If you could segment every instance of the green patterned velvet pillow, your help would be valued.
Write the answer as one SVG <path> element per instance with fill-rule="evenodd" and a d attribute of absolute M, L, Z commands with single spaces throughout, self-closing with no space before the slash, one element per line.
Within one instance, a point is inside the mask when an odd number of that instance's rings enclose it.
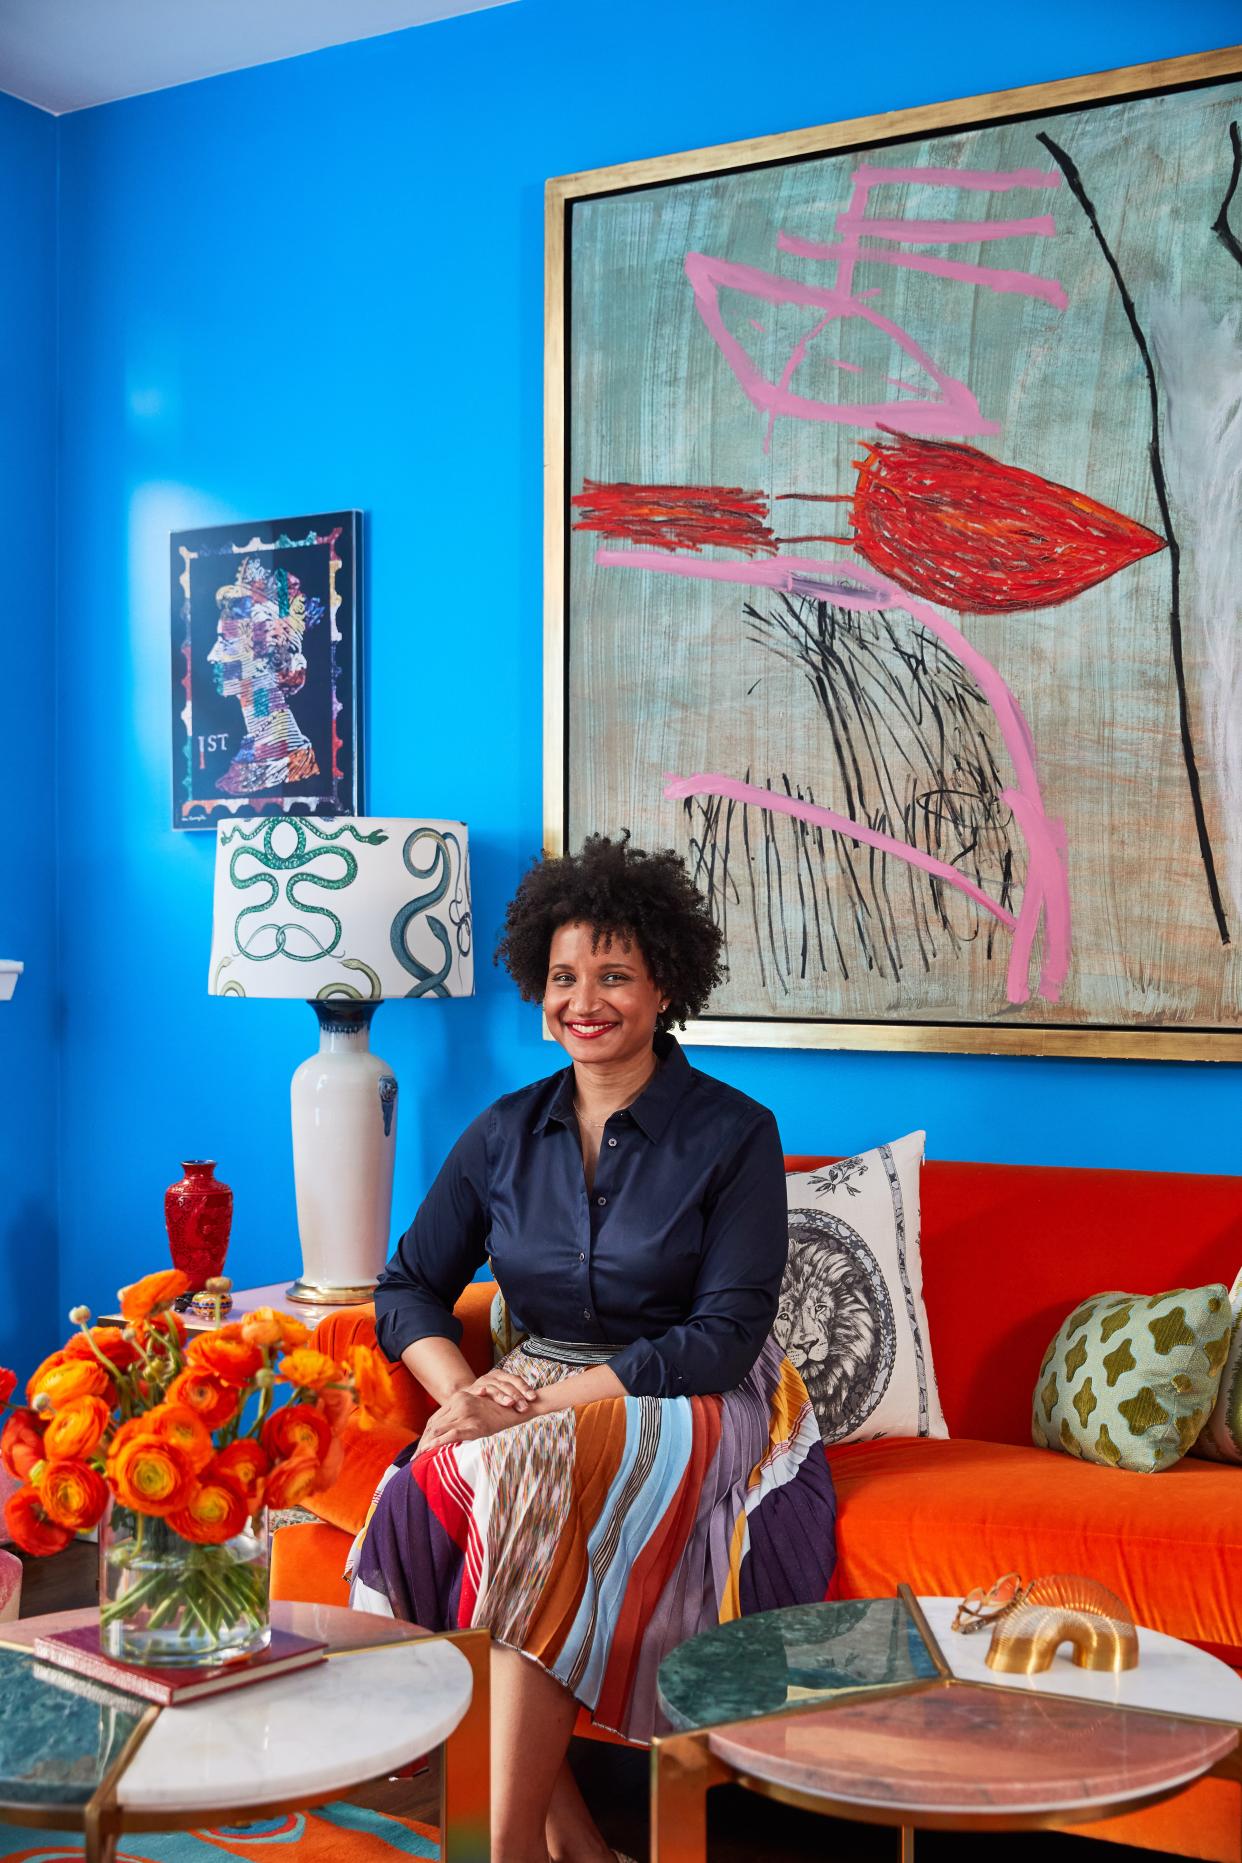
<path fill-rule="evenodd" d="M 1230 1292 L 1232 1336 L 1215 1406 L 1191 1453 L 1206 1459 L 1242 1464 L 1242 1272 L 1240 1272 Z"/>
<path fill-rule="evenodd" d="M 1214 1406 L 1230 1344 L 1232 1315 L 1223 1283 L 1192 1289 L 1179 1289 L 1149 1297 L 1118 1292 L 1099 1294 L 1081 1303 L 1066 1319 L 1045 1354 L 1034 1396 L 1031 1434 L 1036 1445 L 1135 1472 L 1157 1472 L 1172 1465 L 1189 1451 Z"/>

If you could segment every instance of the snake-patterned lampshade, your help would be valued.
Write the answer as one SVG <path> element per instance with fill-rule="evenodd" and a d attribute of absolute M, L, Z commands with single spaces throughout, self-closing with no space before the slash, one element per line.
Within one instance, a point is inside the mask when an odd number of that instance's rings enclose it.
<path fill-rule="evenodd" d="M 472 928 L 466 824 L 457 821 L 346 817 L 331 819 L 285 816 L 222 823 L 218 830 L 209 990 L 211 994 L 285 998 L 374 1000 L 401 997 L 459 997 L 473 994 Z"/>

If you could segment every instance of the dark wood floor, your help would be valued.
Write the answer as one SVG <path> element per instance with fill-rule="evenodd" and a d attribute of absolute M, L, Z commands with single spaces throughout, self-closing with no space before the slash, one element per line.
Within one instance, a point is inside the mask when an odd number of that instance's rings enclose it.
<path fill-rule="evenodd" d="M 897 1833 L 820 1818 L 772 1803 L 733 1787 L 713 1793 L 709 1817 L 709 1863 L 864 1863 L 898 1863 Z M 571 1759 L 578 1781 L 609 1843 L 643 1863 L 647 1862 L 647 1768 L 645 1755 L 592 1741 L 575 1741 Z M 919 1863 L 1144 1863 L 1176 1863 L 1164 1853 L 1131 1850 L 1086 1839 L 1046 1833 L 987 1835 L 920 1832 L 916 1845 Z M 24 1559 L 22 1616 L 81 1607 L 96 1598 L 96 1548 L 79 1542 L 53 1559 Z M 439 1769 L 434 1762 L 419 1776 L 376 1784 L 354 1795 L 356 1802 L 434 1824 L 438 1819 Z"/>

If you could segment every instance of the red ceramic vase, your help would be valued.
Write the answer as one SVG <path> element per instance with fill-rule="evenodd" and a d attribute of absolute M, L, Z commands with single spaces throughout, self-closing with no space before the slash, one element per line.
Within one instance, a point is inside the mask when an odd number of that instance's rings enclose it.
<path fill-rule="evenodd" d="M 169 1186 L 165 1194 L 165 1216 L 173 1265 L 188 1276 L 190 1293 L 200 1291 L 208 1279 L 221 1274 L 227 1252 L 233 1209 L 233 1193 L 230 1187 L 214 1179 L 215 1161 L 183 1161 L 183 1178 Z"/>

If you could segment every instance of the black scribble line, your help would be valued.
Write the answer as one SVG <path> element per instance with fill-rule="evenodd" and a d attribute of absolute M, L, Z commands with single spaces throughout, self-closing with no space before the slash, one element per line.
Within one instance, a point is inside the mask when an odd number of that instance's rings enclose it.
<path fill-rule="evenodd" d="M 799 975 L 805 981 L 807 970 L 810 928 L 807 907 L 807 898 L 802 875 L 802 860 L 798 857 L 795 865 L 802 924 Z M 792 789 L 787 774 L 781 773 L 786 796 L 792 796 Z M 800 833 L 797 837 L 796 855 L 800 856 L 803 838 Z"/>
<path fill-rule="evenodd" d="M 775 862 L 777 886 L 778 922 L 781 931 L 786 974 L 790 974 L 792 970 L 788 920 L 785 910 L 783 858 L 778 840 L 773 833 L 772 840 L 773 855 Z"/>
<path fill-rule="evenodd" d="M 787 994 L 787 982 L 782 972 L 777 948 L 773 912 L 773 893 L 771 860 L 772 838 L 772 824 L 768 811 L 761 811 L 760 819 L 763 835 L 764 863 L 764 891 L 766 906 L 767 941 L 775 976 Z"/>
<path fill-rule="evenodd" d="M 806 870 L 814 919 L 815 940 L 820 972 L 827 969 L 823 939 L 823 929 L 818 895 L 815 885 L 810 853 L 810 841 L 815 831 L 812 824 L 799 821 L 799 851 Z"/>
<path fill-rule="evenodd" d="M 730 906 L 739 900 L 738 889 L 729 869 L 733 813 L 737 805 L 731 798 L 726 807 L 719 797 L 698 798 L 690 797 L 683 804 L 688 830 L 688 869 L 693 882 L 704 894 L 710 903 L 714 919 L 722 931 L 727 961 Z M 725 817 L 723 834 L 719 826 L 722 809 Z M 702 828 L 698 828 L 695 820 L 697 815 L 702 815 Z"/>
<path fill-rule="evenodd" d="M 754 948 L 759 963 L 761 985 L 766 991 L 766 970 L 764 964 L 758 915 L 758 895 L 754 877 L 754 859 L 750 847 L 749 819 L 750 810 L 744 807 L 742 813 L 743 844 L 746 856 L 746 870 L 750 884 L 752 923 L 754 934 Z M 748 769 L 745 780 L 750 782 L 750 773 Z"/>
<path fill-rule="evenodd" d="M 1008 850 L 1004 856 L 1001 884 L 998 897 L 998 903 L 1016 916 L 1013 888 L 1013 870 L 1012 855 Z M 990 960 L 993 956 L 997 929 L 996 920 L 988 918 L 985 935 L 987 956 Z"/>
<path fill-rule="evenodd" d="M 1232 152 L 1232 165 L 1229 183 L 1216 219 L 1212 224 L 1211 230 L 1218 236 L 1236 262 L 1242 267 L 1242 245 L 1232 230 L 1229 217 L 1231 206 L 1242 178 L 1242 138 L 1240 134 L 1239 123 L 1235 120 L 1229 124 L 1229 134 Z"/>
<path fill-rule="evenodd" d="M 1149 463 L 1168 550 L 1170 578 L 1170 638 L 1178 701 L 1180 737 L 1201 857 L 1213 912 L 1222 944 L 1230 944 L 1231 936 L 1217 877 L 1196 760 L 1185 671 L 1180 592 L 1180 541 L 1174 528 L 1160 443 L 1160 396 L 1153 359 L 1131 295 L 1074 161 L 1045 131 L 1036 135 L 1058 164 L 1087 219 L 1099 249 L 1112 274 L 1146 374 L 1150 409 Z"/>
<path fill-rule="evenodd" d="M 822 725 L 832 807 L 849 796 L 853 820 L 958 868 L 993 898 L 1014 892 L 1016 829 L 993 745 L 995 719 L 975 682 L 945 646 L 908 615 L 851 611 L 810 596 L 773 595 L 770 609 L 744 606 L 749 639 L 799 671 L 811 689 Z M 750 819 L 756 805 L 728 804 L 741 811 L 746 864 L 731 866 L 720 844 L 725 823 L 720 800 L 700 798 L 686 805 L 690 870 L 720 924 L 726 900 L 747 889 L 762 981 L 787 994 L 793 978 L 849 977 L 858 968 L 897 981 L 912 964 L 924 974 L 977 943 L 990 959 L 997 945 L 993 917 L 938 877 L 892 856 L 850 835 L 759 807 L 762 823 Z M 775 793 L 815 805 L 815 790 L 784 772 L 760 780 Z M 763 860 L 751 846 L 751 830 L 762 836 Z"/>
<path fill-rule="evenodd" d="M 822 884 L 823 895 L 836 954 L 842 979 L 848 981 L 850 972 L 838 931 L 833 901 L 833 888 L 829 881 L 824 830 L 817 823 L 813 830 Z M 808 783 L 806 799 L 814 805 L 815 797 L 813 789 Z"/>
<path fill-rule="evenodd" d="M 724 937 L 726 962 L 728 949 L 728 908 L 731 895 L 734 900 L 739 898 L 736 885 L 731 876 L 729 867 L 732 826 L 736 802 L 730 798 L 726 813 L 724 843 L 722 853 L 720 894 L 723 910 L 720 922 Z"/>

